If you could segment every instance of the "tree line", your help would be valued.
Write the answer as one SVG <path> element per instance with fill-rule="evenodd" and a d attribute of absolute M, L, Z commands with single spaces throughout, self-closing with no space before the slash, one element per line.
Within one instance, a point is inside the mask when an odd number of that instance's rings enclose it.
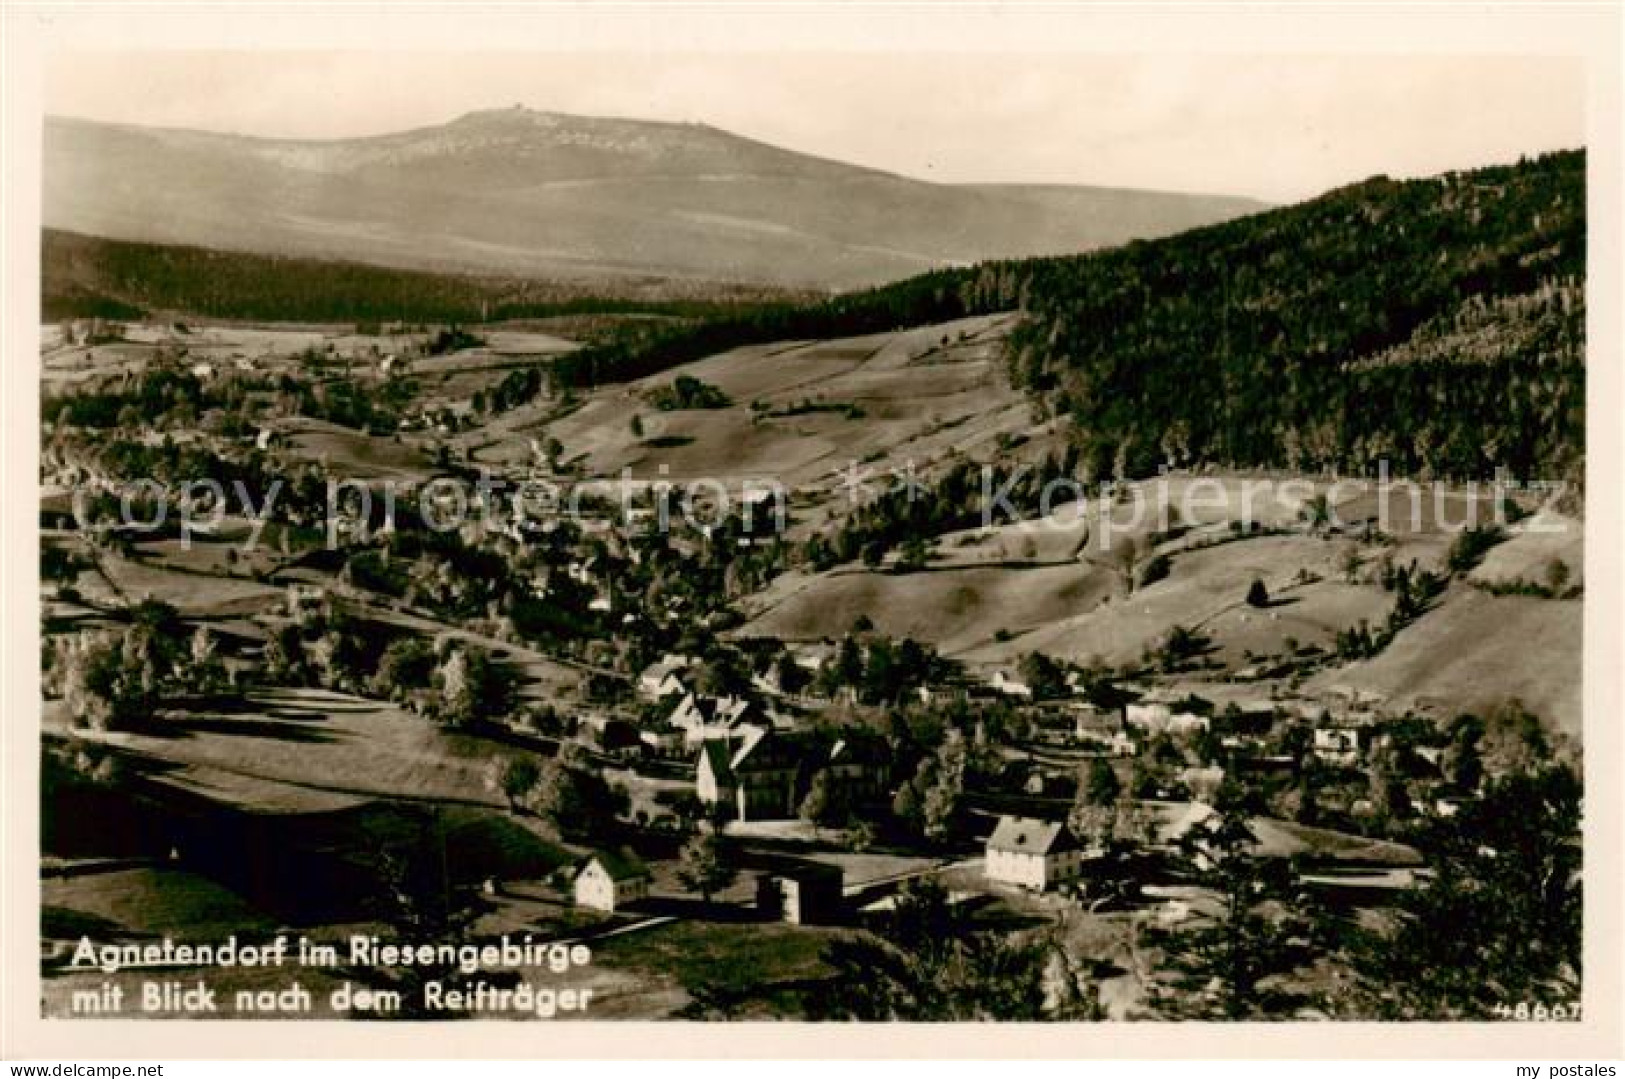
<path fill-rule="evenodd" d="M 681 319 L 716 318 L 740 307 L 804 296 L 766 286 L 650 279 L 579 282 L 406 270 L 346 261 L 253 254 L 198 247 L 113 240 L 48 229 L 42 235 L 42 319 L 96 318 L 135 319 L 154 312 L 179 312 L 212 318 L 323 322 L 475 323 L 572 315 L 633 314 Z"/>

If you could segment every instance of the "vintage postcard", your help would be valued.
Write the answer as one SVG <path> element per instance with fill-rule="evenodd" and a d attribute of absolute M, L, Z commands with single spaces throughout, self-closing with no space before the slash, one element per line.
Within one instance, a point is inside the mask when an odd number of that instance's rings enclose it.
<path fill-rule="evenodd" d="M 1617 440 L 1619 188 L 1618 7 L 1273 10 L 538 8 L 496 13 L 447 5 L 358 20 L 342 12 L 12 10 L 7 83 L 8 489 L 15 492 L 6 613 L 7 1055 L 422 1054 L 678 1053 L 682 1040 L 763 1053 L 1478 1055 L 1619 1053 L 1620 945 L 1617 541 Z"/>

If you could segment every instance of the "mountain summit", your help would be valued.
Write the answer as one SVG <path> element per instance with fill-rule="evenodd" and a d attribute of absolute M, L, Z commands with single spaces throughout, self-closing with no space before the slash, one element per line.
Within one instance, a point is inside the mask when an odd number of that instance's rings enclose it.
<path fill-rule="evenodd" d="M 786 150 L 702 124 L 586 117 L 516 108 L 476 111 L 444 124 L 377 136 L 334 140 L 287 140 L 52 118 L 45 124 L 44 220 L 48 227 L 121 239 L 187 244 L 272 254 L 341 258 L 397 266 L 508 273 L 578 280 L 654 276 L 843 288 L 880 283 L 926 269 L 986 259 L 1072 252 L 1177 232 L 1260 209 L 1250 200 L 1090 187 L 935 184 Z"/>

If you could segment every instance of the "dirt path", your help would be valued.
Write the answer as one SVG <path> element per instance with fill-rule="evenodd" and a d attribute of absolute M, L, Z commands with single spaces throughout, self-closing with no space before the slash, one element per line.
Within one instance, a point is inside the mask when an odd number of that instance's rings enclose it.
<path fill-rule="evenodd" d="M 597 932 L 556 942 L 566 944 L 583 943 L 593 941 L 598 941 L 642 931 L 673 923 L 678 920 L 675 915 L 651 916 L 640 921 Z"/>

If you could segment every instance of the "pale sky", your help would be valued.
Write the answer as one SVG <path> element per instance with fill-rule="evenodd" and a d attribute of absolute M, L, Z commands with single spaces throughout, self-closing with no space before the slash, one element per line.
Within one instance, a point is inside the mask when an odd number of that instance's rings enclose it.
<path fill-rule="evenodd" d="M 279 137 L 322 138 L 375 134 L 444 122 L 472 110 L 522 104 L 533 109 L 707 123 L 784 147 L 926 179 L 957 182 L 1073 183 L 1246 195 L 1282 203 L 1381 172 L 1400 178 L 1514 160 L 1520 155 L 1584 144 L 1585 70 L 1572 59 L 1498 56 L 1167 56 L 875 54 L 757 54 L 144 52 L 55 59 L 47 72 L 46 108 L 58 115 Z"/>

